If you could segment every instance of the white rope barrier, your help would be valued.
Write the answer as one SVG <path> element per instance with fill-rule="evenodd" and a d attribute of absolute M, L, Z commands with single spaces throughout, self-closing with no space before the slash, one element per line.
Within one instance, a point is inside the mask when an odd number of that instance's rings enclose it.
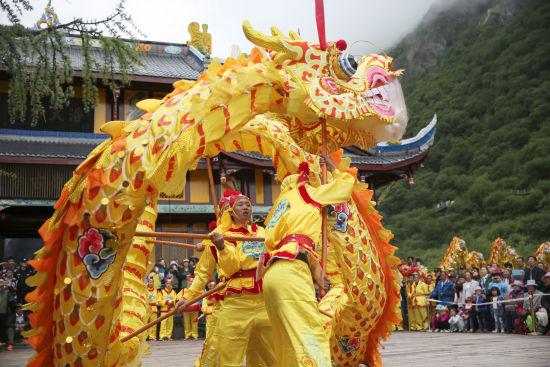
<path fill-rule="evenodd" d="M 544 296 L 549 296 L 550 294 L 548 293 L 544 293 L 540 294 L 530 295 L 526 297 L 516 298 L 513 299 L 496 301 L 497 304 L 504 303 L 509 303 L 523 301 L 528 299 L 533 298 L 533 296 L 541 297 Z M 430 298 L 426 301 L 438 303 L 442 303 L 454 305 L 463 305 L 466 303 L 460 302 L 442 301 Z M 490 301 L 492 302 L 476 303 L 478 304 L 472 303 L 472 305 L 476 306 L 491 305 L 495 303 L 496 302 Z"/>

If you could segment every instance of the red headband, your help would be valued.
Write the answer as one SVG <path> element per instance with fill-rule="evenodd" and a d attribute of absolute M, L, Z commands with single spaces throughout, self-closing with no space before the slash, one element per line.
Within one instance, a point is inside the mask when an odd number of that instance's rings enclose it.
<path fill-rule="evenodd" d="M 223 207 L 227 204 L 229 203 L 230 199 L 231 196 L 240 194 L 240 192 L 235 190 L 227 189 L 223 192 L 223 195 L 219 202 L 219 207 L 223 212 Z"/>
<path fill-rule="evenodd" d="M 249 197 L 236 190 L 234 190 L 228 189 L 224 191 L 223 196 L 219 203 L 219 207 L 223 210 L 223 208 L 228 202 L 231 208 L 232 207 L 233 207 L 238 199 L 244 198 L 248 200 L 249 201 L 251 201 Z"/>

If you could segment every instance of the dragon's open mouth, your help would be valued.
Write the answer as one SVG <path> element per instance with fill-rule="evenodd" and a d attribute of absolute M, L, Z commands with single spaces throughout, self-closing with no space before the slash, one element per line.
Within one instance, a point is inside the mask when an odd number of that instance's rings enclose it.
<path fill-rule="evenodd" d="M 381 113 L 381 114 L 386 115 L 393 116 L 394 112 L 389 99 L 389 93 L 386 89 L 385 85 L 369 90 L 363 97 L 367 102 Z"/>
<path fill-rule="evenodd" d="M 372 109 L 381 116 L 388 118 L 402 119 L 406 120 L 406 108 L 402 91 L 399 81 L 385 70 L 376 66 L 369 68 L 366 72 L 366 76 L 369 86 L 368 91 L 362 95 L 363 99 L 367 102 Z"/>

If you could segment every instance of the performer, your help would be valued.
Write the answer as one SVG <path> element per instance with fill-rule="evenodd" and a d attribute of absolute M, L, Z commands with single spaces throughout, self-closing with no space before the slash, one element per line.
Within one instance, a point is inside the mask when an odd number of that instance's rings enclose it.
<path fill-rule="evenodd" d="M 184 291 L 179 303 L 182 303 L 203 293 L 205 287 L 211 280 L 218 267 L 218 254 L 215 245 L 210 241 L 205 241 L 197 246 L 197 249 L 202 252 L 194 272 L 195 278 Z M 215 337 L 215 333 L 218 323 L 218 316 L 220 311 L 223 294 L 215 294 L 209 298 L 211 314 L 207 316 L 207 332 L 203 347 L 200 355 L 195 363 L 195 367 L 202 366 L 208 366 L 214 363 L 218 360 L 218 354 L 216 348 Z M 248 345 L 246 352 L 246 360 L 248 365 L 253 366 L 269 366 L 268 362 L 264 360 L 262 356 L 270 356 L 271 352 L 263 349 L 271 349 L 270 345 L 266 348 L 263 344 L 256 344 L 254 345 Z M 241 192 L 233 190 L 225 190 L 222 197 L 219 202 L 219 208 L 222 216 L 229 207 L 231 197 L 242 195 Z M 210 232 L 223 232 L 221 222 L 212 221 L 209 225 Z M 233 225 L 231 216 L 225 216 L 225 228 L 232 227 Z"/>
<path fill-rule="evenodd" d="M 409 331 L 414 331 L 418 330 L 418 327 L 416 315 L 413 305 L 413 277 L 412 273 L 407 276 L 406 281 L 405 287 L 406 297 L 406 302 L 408 317 L 409 327 Z"/>
<path fill-rule="evenodd" d="M 158 318 L 158 311 L 159 295 L 157 290 L 154 286 L 154 278 L 151 276 L 149 276 L 148 281 L 148 294 L 147 299 L 151 309 L 151 314 L 149 318 L 148 322 L 152 322 Z M 155 341 L 157 340 L 157 326 L 149 328 L 148 333 L 147 339 Z"/>
<path fill-rule="evenodd" d="M 198 303 L 193 305 L 189 306 L 184 310 L 183 315 L 184 333 L 185 335 L 184 340 L 188 340 L 192 338 L 197 341 L 198 337 L 198 312 L 201 306 Z M 192 284 L 194 278 L 187 274 L 187 283 Z M 178 293 L 178 299 L 182 298 L 184 294 L 186 287 Z"/>
<path fill-rule="evenodd" d="M 254 348 L 259 347 L 264 353 L 262 357 L 264 365 L 275 366 L 273 353 L 271 348 L 272 342 L 272 329 L 267 314 L 262 293 L 262 282 L 256 278 L 256 270 L 260 256 L 265 252 L 264 242 L 240 241 L 234 242 L 224 241 L 223 234 L 244 235 L 260 237 L 264 237 L 264 229 L 251 222 L 252 205 L 250 199 L 244 195 L 239 193 L 229 197 L 229 206 L 222 216 L 221 221 L 220 232 L 212 231 L 212 240 L 217 250 L 216 255 L 218 259 L 218 270 L 220 277 L 225 279 L 227 285 L 223 292 L 217 325 L 214 332 L 213 340 L 218 356 L 216 366 L 243 366 L 245 354 L 250 341 L 254 341 Z M 247 360 L 247 364 L 258 365 L 253 362 Z"/>
<path fill-rule="evenodd" d="M 418 272 L 413 272 L 413 282 L 411 285 L 411 307 L 412 315 L 409 315 L 409 320 L 413 319 L 412 323 L 413 327 L 411 330 L 415 330 L 422 331 L 427 330 L 429 326 L 428 318 L 427 301 L 427 296 L 430 294 L 428 285 L 421 279 Z"/>
<path fill-rule="evenodd" d="M 333 173 L 331 183 L 315 187 L 309 183 L 309 168 L 305 162 L 300 165 L 300 174 L 288 176 L 282 183 L 281 193 L 266 220 L 266 246 L 268 251 L 263 258 L 262 265 L 266 266 L 264 278 L 264 297 L 269 319 L 273 327 L 275 356 L 277 367 L 286 367 L 311 366 L 328 367 L 332 366 L 329 345 L 329 336 L 323 328 L 322 317 L 319 313 L 312 276 L 320 286 L 324 286 L 317 251 L 321 252 L 321 210 L 323 206 L 345 202 L 350 199 L 355 182 L 354 176 L 337 171 L 329 158 L 325 158 L 328 167 Z M 264 269 L 260 267 L 259 272 L 263 273 Z"/>
<path fill-rule="evenodd" d="M 172 285 L 172 278 L 169 277 L 165 279 L 165 287 L 159 291 L 159 303 L 161 315 L 173 310 L 175 306 L 177 298 L 177 294 Z M 161 322 L 160 327 L 160 333 L 159 338 L 162 340 L 172 340 L 173 324 L 173 317 L 169 317 Z"/>

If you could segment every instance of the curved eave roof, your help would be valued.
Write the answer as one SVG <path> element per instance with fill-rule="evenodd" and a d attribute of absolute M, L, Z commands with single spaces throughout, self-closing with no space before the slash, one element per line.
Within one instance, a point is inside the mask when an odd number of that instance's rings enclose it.
<path fill-rule="evenodd" d="M 0 161 L 9 162 L 32 163 L 41 161 L 62 164 L 77 164 L 86 158 L 92 149 L 109 137 L 103 134 L 64 132 L 36 131 L 8 129 L 0 129 Z M 351 158 L 353 164 L 362 170 L 386 170 L 404 166 L 425 159 L 434 141 L 437 120 L 435 118 L 413 138 L 403 140 L 400 144 L 381 144 L 370 150 L 364 151 L 355 147 L 346 148 L 343 154 Z M 223 155 L 239 164 L 251 165 L 261 168 L 272 168 L 272 162 L 269 158 L 258 153 L 237 151 L 233 153 L 223 153 Z"/>

